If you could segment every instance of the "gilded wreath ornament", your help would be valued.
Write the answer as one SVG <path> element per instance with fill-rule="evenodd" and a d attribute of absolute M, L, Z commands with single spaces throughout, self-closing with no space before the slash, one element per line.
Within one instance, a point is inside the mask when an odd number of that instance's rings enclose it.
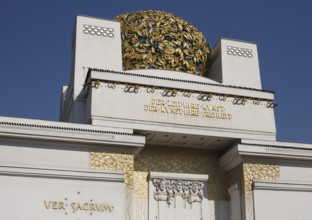
<path fill-rule="evenodd" d="M 115 20 L 119 21 L 121 25 L 122 51 L 123 59 L 123 67 L 125 70 L 138 69 L 161 69 L 186 72 L 201 75 L 205 73 L 208 55 L 211 49 L 202 33 L 189 23 L 178 17 L 170 13 L 160 11 L 148 10 L 124 14 L 115 17 Z"/>

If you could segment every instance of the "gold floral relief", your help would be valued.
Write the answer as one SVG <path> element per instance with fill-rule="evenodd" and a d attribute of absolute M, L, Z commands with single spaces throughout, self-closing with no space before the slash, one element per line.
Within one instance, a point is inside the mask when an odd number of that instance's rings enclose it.
<path fill-rule="evenodd" d="M 133 188 L 133 155 L 129 154 L 116 153 L 99 150 L 91 149 L 90 154 L 90 168 L 94 169 L 107 170 L 111 170 L 124 171 L 125 173 L 125 185 L 129 188 Z"/>
<path fill-rule="evenodd" d="M 148 176 L 148 172 L 144 172 L 134 171 L 134 196 L 138 198 L 148 198 L 148 182 L 147 178 Z"/>
<path fill-rule="evenodd" d="M 139 195 L 148 195 L 148 189 L 147 176 L 149 171 L 162 172 L 180 173 L 201 174 L 209 174 L 208 187 L 208 200 L 227 200 L 227 192 L 226 173 L 221 170 L 218 164 L 218 159 L 219 153 L 214 151 L 182 148 L 171 147 L 147 146 L 136 157 L 134 162 L 135 178 L 137 172 L 140 177 L 139 185 L 134 186 L 136 192 L 139 192 Z"/>
<path fill-rule="evenodd" d="M 124 14 L 115 17 L 115 20 L 120 21 L 121 27 L 123 65 L 125 70 L 136 69 L 162 69 L 186 72 L 202 75 L 206 69 L 207 57 L 211 50 L 210 47 L 202 33 L 189 23 L 183 20 L 183 19 L 172 14 L 160 11 L 148 10 L 144 10 L 136 12 Z"/>
<path fill-rule="evenodd" d="M 253 180 L 257 179 L 260 180 L 279 180 L 280 178 L 280 171 L 279 166 L 278 164 L 270 163 L 254 163 L 248 162 L 250 163 L 245 163 L 243 164 L 244 174 L 244 193 L 251 193 L 252 191 L 252 184 Z"/>
<path fill-rule="evenodd" d="M 148 198 L 148 174 L 150 171 L 161 172 L 183 173 L 200 174 L 209 174 L 208 187 L 208 199 L 213 200 L 228 200 L 227 190 L 233 183 L 240 182 L 243 194 L 252 193 L 252 183 L 254 179 L 265 180 L 279 180 L 280 174 L 279 165 L 272 163 L 259 163 L 249 162 L 238 165 L 229 172 L 225 172 L 220 169 L 217 159 L 219 155 L 218 152 L 206 150 L 191 149 L 183 148 L 149 146 L 144 148 L 136 158 L 132 155 L 128 154 L 116 153 L 99 150 L 91 150 L 90 155 L 90 168 L 105 170 L 117 170 L 125 172 L 125 185 L 129 188 L 134 188 L 134 195 L 138 198 Z"/>
<path fill-rule="evenodd" d="M 280 178 L 280 173 L 279 166 L 278 164 L 270 163 L 262 163 L 249 162 L 241 164 L 240 164 L 227 173 L 228 185 L 228 187 L 237 182 L 241 183 L 241 190 L 242 194 L 247 194 L 252 192 L 252 186 L 253 180 L 279 180 Z"/>

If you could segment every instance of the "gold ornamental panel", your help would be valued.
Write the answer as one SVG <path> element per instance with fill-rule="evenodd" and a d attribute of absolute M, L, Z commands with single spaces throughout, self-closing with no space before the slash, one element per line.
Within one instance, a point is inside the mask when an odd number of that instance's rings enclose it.
<path fill-rule="evenodd" d="M 279 180 L 280 178 L 280 172 L 279 165 L 276 163 L 265 163 L 245 162 L 247 163 L 240 164 L 227 173 L 227 177 L 228 187 L 237 182 L 241 183 L 241 190 L 242 194 L 247 194 L 252 193 L 252 185 L 254 180 Z"/>
<path fill-rule="evenodd" d="M 133 188 L 133 155 L 129 154 L 116 153 L 103 151 L 101 150 L 91 149 L 90 154 L 90 168 L 94 169 L 105 170 L 114 170 L 121 171 L 125 172 L 125 185 L 129 188 Z"/>
<path fill-rule="evenodd" d="M 227 189 L 226 174 L 220 168 L 218 164 L 218 152 L 206 150 L 193 149 L 158 146 L 146 146 L 135 159 L 134 163 L 135 177 L 135 182 L 138 183 L 134 185 L 135 195 L 139 197 L 147 198 L 148 194 L 148 174 L 150 171 L 163 172 L 179 173 L 202 174 L 209 174 L 208 187 L 208 200 L 227 200 Z"/>
<path fill-rule="evenodd" d="M 148 172 L 144 172 L 134 171 L 134 193 L 135 197 L 140 198 L 148 198 L 148 182 L 147 178 L 148 176 Z"/>
<path fill-rule="evenodd" d="M 244 192 L 247 193 L 251 193 L 252 191 L 252 186 L 253 180 L 279 180 L 280 178 L 280 171 L 279 166 L 278 164 L 270 163 L 245 163 L 243 164 L 244 172 Z"/>

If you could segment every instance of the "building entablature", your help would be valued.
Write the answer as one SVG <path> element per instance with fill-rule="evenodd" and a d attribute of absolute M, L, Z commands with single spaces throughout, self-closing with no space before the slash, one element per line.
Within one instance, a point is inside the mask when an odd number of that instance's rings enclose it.
<path fill-rule="evenodd" d="M 151 94 L 156 88 L 160 88 L 164 90 L 177 90 L 185 94 L 199 93 L 197 94 L 206 93 L 214 96 L 218 96 L 222 99 L 229 97 L 234 97 L 238 99 L 247 99 L 244 101 L 251 101 L 255 104 L 259 104 L 258 102 L 264 101 L 267 102 L 268 107 L 274 107 L 274 92 L 266 90 L 237 86 L 228 85 L 217 83 L 207 78 L 195 75 L 195 76 L 188 73 L 177 72 L 164 70 L 139 70 L 128 72 L 130 71 L 119 71 L 89 68 L 85 83 L 85 94 L 90 87 L 97 87 L 96 82 L 108 82 L 113 87 L 117 84 L 127 85 L 132 88 L 134 93 L 137 93 L 140 88 L 145 88 L 149 90 Z M 190 74 L 192 78 L 189 78 Z M 175 94 L 171 95 L 175 97 Z"/>
<path fill-rule="evenodd" d="M 6 139 L 17 142 L 21 140 L 31 142 L 38 141 L 53 145 L 53 143 L 60 145 L 62 143 L 75 144 L 78 146 L 90 146 L 94 145 L 99 146 L 114 146 L 123 147 L 131 152 L 139 151 L 145 144 L 145 136 L 141 135 L 135 135 L 132 130 L 128 129 L 106 128 L 102 126 L 101 127 L 90 125 L 59 122 L 30 119 L 4 117 L 0 117 L 0 139 Z"/>
<path fill-rule="evenodd" d="M 260 163 L 264 160 L 269 161 L 276 163 L 280 161 L 292 161 L 297 162 L 312 161 L 312 145 L 310 144 L 295 143 L 275 141 L 253 140 L 242 139 L 241 141 L 237 143 L 228 151 L 224 155 L 220 157 L 219 162 L 220 166 L 225 170 L 228 171 L 232 169 L 241 163 L 256 162 Z"/>
<path fill-rule="evenodd" d="M 156 70 L 149 75 L 132 72 L 123 72 L 90 68 L 86 77 L 83 96 L 85 105 L 84 123 L 102 126 L 130 128 L 142 134 L 150 135 L 149 141 L 154 135 L 158 136 L 149 144 L 158 145 L 166 144 L 184 146 L 205 146 L 204 138 L 227 139 L 227 144 L 232 143 L 237 139 L 247 138 L 254 139 L 275 140 L 274 93 L 257 89 L 211 83 L 205 77 L 194 76 L 195 80 L 180 78 L 158 76 L 155 72 L 162 73 L 169 72 L 164 70 Z M 178 75 L 183 76 L 189 73 L 185 73 L 170 71 L 171 76 Z M 195 144 L 191 139 L 198 139 Z M 166 139 L 175 140 L 169 143 Z M 162 141 L 153 141 L 160 138 Z"/>

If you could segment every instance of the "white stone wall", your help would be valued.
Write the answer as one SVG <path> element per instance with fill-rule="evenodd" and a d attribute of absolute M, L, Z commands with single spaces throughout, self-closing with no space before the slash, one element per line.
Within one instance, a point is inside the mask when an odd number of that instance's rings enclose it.
<path fill-rule="evenodd" d="M 21 167 L 8 167 L 0 166 L 0 201 L 1 219 L 12 220 L 37 219 L 55 220 L 56 219 L 64 220 L 75 219 L 86 219 L 99 220 L 105 218 L 118 220 L 126 218 L 125 217 L 123 173 L 119 172 L 97 172 L 77 170 L 44 169 Z"/>
<path fill-rule="evenodd" d="M 289 220 L 297 219 L 304 220 L 310 220 L 312 217 L 311 205 L 312 201 L 312 182 L 303 182 L 297 181 L 293 182 L 287 181 L 288 182 L 282 181 L 273 182 L 267 181 L 255 181 L 254 198 L 254 212 L 256 220 L 276 220 L 274 219 Z"/>
<path fill-rule="evenodd" d="M 242 41 L 227 39 L 220 39 L 220 40 L 213 50 L 210 57 L 213 62 L 208 72 L 208 76 L 225 85 L 232 85 L 253 88 L 262 89 L 261 82 L 259 64 L 257 48 L 257 44 Z"/>
<path fill-rule="evenodd" d="M 37 141 L 8 141 L 2 141 L 0 148 L 1 149 L 0 158 L 0 165 L 13 166 L 11 165 L 18 166 L 41 167 L 57 168 L 70 169 L 89 169 L 89 145 L 77 145 L 62 143 L 49 143 Z"/>
<path fill-rule="evenodd" d="M 70 108 L 69 115 L 62 118 L 65 121 L 80 123 L 85 123 L 85 104 L 83 88 L 87 74 L 88 68 L 113 69 L 121 72 L 122 68 L 121 39 L 120 28 L 120 23 L 115 21 L 85 16 L 77 16 L 76 23 L 74 28 L 73 49 L 73 66 L 69 91 L 72 97 L 66 97 L 74 103 L 68 104 Z"/>

